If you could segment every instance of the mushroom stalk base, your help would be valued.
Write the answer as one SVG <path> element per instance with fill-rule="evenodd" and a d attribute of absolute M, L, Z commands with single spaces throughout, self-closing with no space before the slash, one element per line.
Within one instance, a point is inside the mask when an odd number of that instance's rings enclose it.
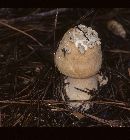
<path fill-rule="evenodd" d="M 64 89 L 65 87 L 65 90 L 66 94 L 70 101 L 75 100 L 81 101 L 82 100 L 90 100 L 92 97 L 91 93 L 90 95 L 91 90 L 97 90 L 98 82 L 96 76 L 91 76 L 93 77 L 90 77 L 86 79 L 78 79 L 67 77 L 64 81 L 65 85 Z M 75 102 L 71 102 L 70 104 L 69 102 L 69 107 L 74 108 L 79 108 L 81 105 L 84 110 L 88 110 L 90 108 L 90 104 L 88 103 L 82 104 L 84 103 Z"/>

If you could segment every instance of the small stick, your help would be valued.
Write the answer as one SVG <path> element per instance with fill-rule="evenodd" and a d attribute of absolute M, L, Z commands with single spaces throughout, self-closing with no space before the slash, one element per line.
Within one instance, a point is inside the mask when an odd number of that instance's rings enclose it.
<path fill-rule="evenodd" d="M 97 117 L 89 114 L 84 114 L 85 116 L 99 122 L 103 124 L 108 125 L 112 127 L 121 127 L 123 125 L 121 123 L 117 122 L 119 120 L 107 120 L 100 118 Z"/>
<path fill-rule="evenodd" d="M 106 50 L 106 52 L 107 52 L 120 53 L 130 54 L 130 51 L 123 50 L 115 49 L 113 50 Z"/>
<path fill-rule="evenodd" d="M 34 20 L 40 20 L 45 17 L 55 15 L 57 13 L 57 9 L 56 9 L 49 11 L 35 14 L 28 16 L 21 17 L 9 20 L 7 21 L 10 23 L 23 22 L 28 22 Z M 58 11 L 60 13 L 62 13 L 72 9 L 73 8 L 59 8 Z"/>
<path fill-rule="evenodd" d="M 55 15 L 54 29 L 54 49 L 55 47 L 55 43 L 56 31 L 55 33 L 57 25 L 57 24 L 58 12 L 59 14 L 58 9 L 57 7 L 56 17 Z"/>
<path fill-rule="evenodd" d="M 32 39 L 32 40 L 36 42 L 41 46 L 43 46 L 42 43 L 41 43 L 35 38 L 29 34 L 21 30 L 16 28 L 17 27 L 14 27 L 11 25 L 5 23 L 1 21 L 0 20 L 0 24 L 5 26 L 11 29 L 21 33 L 27 36 Z"/>

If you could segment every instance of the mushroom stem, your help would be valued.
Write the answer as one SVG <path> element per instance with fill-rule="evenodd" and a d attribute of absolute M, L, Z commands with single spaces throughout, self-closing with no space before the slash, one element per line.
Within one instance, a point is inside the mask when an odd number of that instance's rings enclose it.
<path fill-rule="evenodd" d="M 93 90 L 97 90 L 98 82 L 96 76 L 91 76 L 93 77 L 90 77 L 86 79 L 77 79 L 69 77 L 67 77 L 64 81 L 65 85 L 64 90 L 65 88 L 65 92 L 70 101 L 73 100 L 90 100 L 92 97 L 93 96 L 89 93 Z M 69 106 L 73 108 L 76 108 L 82 105 L 82 103 L 81 103 L 71 102 L 73 103 L 69 103 Z M 85 110 L 89 109 L 90 107 L 89 103 L 88 105 L 87 103 L 84 108 L 85 108 Z"/>

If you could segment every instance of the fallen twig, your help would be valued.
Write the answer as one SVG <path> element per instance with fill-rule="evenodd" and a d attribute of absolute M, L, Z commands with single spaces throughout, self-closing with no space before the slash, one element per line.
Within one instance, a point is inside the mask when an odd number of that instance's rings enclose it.
<path fill-rule="evenodd" d="M 36 20 L 40 20 L 45 17 L 55 15 L 57 13 L 57 9 L 56 9 L 49 11 L 35 14 L 33 15 L 21 17 L 9 20 L 8 19 L 8 23 L 24 22 L 27 22 Z M 72 9 L 73 8 L 59 8 L 58 11 L 58 13 L 62 13 Z"/>
<path fill-rule="evenodd" d="M 107 52 L 120 53 L 130 54 L 130 51 L 122 50 L 116 49 L 112 49 L 114 50 L 106 50 L 106 52 Z"/>
<path fill-rule="evenodd" d="M 103 124 L 108 125 L 112 127 L 122 127 L 122 123 L 117 120 L 107 120 L 100 118 L 97 117 L 89 114 L 84 114 L 85 116 L 94 120 Z"/>
<path fill-rule="evenodd" d="M 35 38 L 29 34 L 24 31 L 21 30 L 15 27 L 13 27 L 13 26 L 8 24 L 1 21 L 0 20 L 0 24 L 5 26 L 11 29 L 21 33 L 27 36 L 33 40 L 34 41 L 38 43 L 38 45 L 43 46 L 42 43 L 41 43 Z"/>

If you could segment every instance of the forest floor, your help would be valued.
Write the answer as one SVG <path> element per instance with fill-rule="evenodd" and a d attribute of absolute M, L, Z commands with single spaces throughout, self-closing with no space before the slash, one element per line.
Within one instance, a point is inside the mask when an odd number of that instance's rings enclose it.
<path fill-rule="evenodd" d="M 82 127 L 80 126 L 89 127 L 130 127 L 130 10 L 126 8 L 111 8 L 107 9 L 103 8 L 96 9 L 92 8 L 84 9 L 86 8 L 56 8 L 58 9 L 44 8 L 0 8 L 0 126 L 3 127 L 14 126 L 27 127 L 31 127 L 35 126 L 40 127 Z M 70 28 L 82 23 L 87 26 L 90 26 L 97 31 L 102 43 L 103 62 L 101 70 L 104 76 L 108 76 L 108 83 L 97 91 L 95 98 L 93 98 L 91 102 L 93 106 L 89 111 L 79 111 L 70 109 L 67 105 L 68 101 L 63 101 L 61 94 L 63 90 L 63 75 L 59 73 L 53 62 L 54 53 L 58 47 L 58 44 L 66 31 Z M 107 22 L 114 19 L 123 26 L 127 36 L 123 39 L 120 35 L 116 35 L 107 28 Z"/>

